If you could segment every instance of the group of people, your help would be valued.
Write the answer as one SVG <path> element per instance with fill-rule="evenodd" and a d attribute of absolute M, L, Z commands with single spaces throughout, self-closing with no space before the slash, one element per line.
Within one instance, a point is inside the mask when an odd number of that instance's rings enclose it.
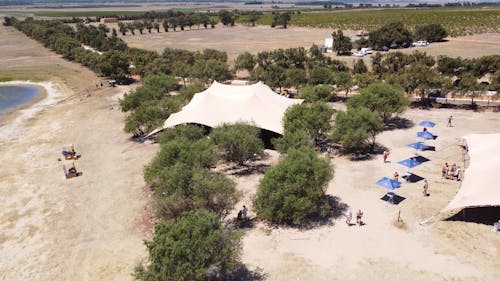
<path fill-rule="evenodd" d="M 461 178 L 461 174 L 462 172 L 460 166 L 455 165 L 457 164 L 450 165 L 447 163 L 445 163 L 442 168 L 442 178 L 449 179 L 451 179 L 459 181 Z"/>
<path fill-rule="evenodd" d="M 248 209 L 247 208 L 244 204 L 243 207 L 238 213 L 237 216 L 237 220 L 246 220 L 247 218 Z"/>
<path fill-rule="evenodd" d="M 356 215 L 356 225 L 360 226 L 364 225 L 363 218 L 363 211 L 360 209 L 358 209 L 358 211 Z M 352 217 L 352 211 L 350 211 L 345 215 L 346 217 L 346 224 L 349 226 L 354 225 L 351 223 Z"/>

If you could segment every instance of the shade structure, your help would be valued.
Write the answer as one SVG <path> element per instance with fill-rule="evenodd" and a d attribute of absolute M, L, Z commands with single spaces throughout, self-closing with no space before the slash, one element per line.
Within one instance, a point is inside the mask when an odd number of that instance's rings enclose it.
<path fill-rule="evenodd" d="M 412 158 L 410 158 L 397 162 L 400 164 L 409 168 L 412 168 L 418 166 L 422 163 Z"/>
<path fill-rule="evenodd" d="M 429 146 L 428 146 L 422 142 L 416 142 L 412 143 L 406 145 L 410 147 L 411 147 L 417 150 L 425 150 L 429 148 Z"/>
<path fill-rule="evenodd" d="M 427 131 L 417 132 L 417 137 L 425 139 L 425 140 L 434 139 L 434 135 L 431 133 Z"/>
<path fill-rule="evenodd" d="M 469 159 L 469 165 L 464 172 L 461 187 L 453 199 L 441 212 L 448 214 L 453 211 L 459 211 L 465 208 L 480 207 L 489 207 L 500 206 L 500 181 L 496 180 L 496 176 L 500 170 L 500 157 L 497 156 L 500 151 L 500 133 L 495 134 L 474 134 L 465 136 L 464 138 L 467 144 Z"/>
<path fill-rule="evenodd" d="M 275 93 L 271 88 L 261 82 L 250 85 L 237 86 L 221 84 L 214 80 L 212 85 L 204 91 L 196 94 L 187 105 L 183 107 L 181 111 L 170 115 L 168 119 L 164 122 L 163 126 L 153 131 L 149 135 L 156 133 L 166 128 L 173 127 L 180 124 L 192 123 L 205 125 L 211 127 L 216 127 L 226 123 L 246 122 L 254 124 L 256 127 L 280 134 L 283 134 L 283 130 L 282 119 L 286 110 L 291 106 L 302 103 L 302 99 L 290 99 Z"/>
<path fill-rule="evenodd" d="M 384 187 L 391 190 L 395 190 L 395 189 L 400 187 L 402 183 L 398 181 L 385 177 L 383 177 L 383 178 L 377 181 L 376 184 L 377 185 Z"/>
<path fill-rule="evenodd" d="M 425 120 L 427 121 L 422 121 L 419 125 L 421 126 L 428 127 L 432 128 L 433 127 L 436 125 L 434 122 L 429 121 Z"/>

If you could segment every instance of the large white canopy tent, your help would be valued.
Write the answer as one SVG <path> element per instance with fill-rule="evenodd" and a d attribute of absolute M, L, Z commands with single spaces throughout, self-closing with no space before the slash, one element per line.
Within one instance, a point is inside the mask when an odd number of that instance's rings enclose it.
<path fill-rule="evenodd" d="M 464 137 L 467 145 L 470 165 L 466 168 L 461 186 L 454 199 L 441 211 L 442 217 L 447 218 L 449 215 L 466 208 L 481 207 L 495 207 L 500 206 L 500 182 L 496 177 L 500 169 L 500 134 L 472 134 Z"/>
<path fill-rule="evenodd" d="M 276 93 L 269 87 L 261 82 L 250 85 L 237 86 L 221 84 L 215 81 L 210 87 L 202 92 L 195 94 L 191 101 L 178 112 L 170 115 L 168 119 L 164 122 L 163 126 L 153 131 L 149 135 L 154 134 L 164 129 L 172 127 L 181 124 L 193 123 L 205 125 L 211 127 L 216 127 L 225 123 L 229 123 L 244 122 L 253 123 L 256 127 L 274 132 L 279 134 L 283 134 L 283 130 L 282 119 L 287 108 L 293 105 L 303 103 L 302 99 L 292 99 L 284 97 Z"/>

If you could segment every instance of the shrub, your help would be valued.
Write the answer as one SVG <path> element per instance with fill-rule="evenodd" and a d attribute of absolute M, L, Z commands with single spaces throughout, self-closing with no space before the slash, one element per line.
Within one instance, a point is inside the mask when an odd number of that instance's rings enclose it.
<path fill-rule="evenodd" d="M 307 148 L 302 148 L 298 150 L 293 149 L 288 151 L 285 157 L 275 166 L 269 169 L 260 183 L 257 192 L 254 205 L 259 217 L 277 224 L 286 224 L 297 225 L 307 223 L 307 219 L 313 216 L 326 216 L 329 210 L 329 206 L 325 194 L 327 184 L 332 177 L 332 170 L 327 160 L 318 157 L 317 153 L 313 149 Z"/>
<path fill-rule="evenodd" d="M 227 161 L 236 163 L 239 165 L 244 165 L 248 160 L 253 160 L 258 156 L 262 156 L 264 152 L 264 147 L 259 135 L 259 129 L 250 124 L 242 123 L 238 123 L 234 124 L 223 124 L 222 126 L 214 128 L 210 135 L 210 136 L 213 141 L 219 148 L 222 152 L 222 158 Z"/>
<path fill-rule="evenodd" d="M 238 235 L 234 232 L 224 229 L 215 215 L 205 210 L 200 209 L 189 213 L 178 220 L 156 225 L 153 240 L 145 242 L 149 253 L 149 263 L 145 266 L 141 264 L 136 267 L 134 275 L 137 280 L 146 281 L 176 281 L 183 280 L 198 281 L 213 280 L 213 278 L 224 279 L 234 268 L 237 263 L 240 248 Z"/>
<path fill-rule="evenodd" d="M 330 100 L 332 96 L 330 87 L 328 86 L 322 85 L 318 85 L 313 87 L 311 86 L 306 86 L 300 89 L 300 91 L 298 97 L 305 100 L 307 102 L 313 103 L 314 102 L 321 101 L 325 101 L 325 102 Z"/>

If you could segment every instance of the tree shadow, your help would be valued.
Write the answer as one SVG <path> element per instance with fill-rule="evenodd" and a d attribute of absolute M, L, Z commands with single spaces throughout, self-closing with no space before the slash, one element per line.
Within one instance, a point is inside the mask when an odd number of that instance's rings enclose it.
<path fill-rule="evenodd" d="M 237 218 L 232 218 L 234 219 L 229 220 L 225 223 L 225 227 L 231 229 L 235 230 L 238 229 L 250 229 L 255 227 L 256 219 L 257 218 L 250 218 L 238 220 Z"/>
<path fill-rule="evenodd" d="M 324 225 L 334 225 L 333 220 L 337 219 L 342 216 L 343 216 L 345 212 L 349 209 L 349 205 L 341 201 L 340 197 L 329 195 L 325 195 L 325 198 L 330 209 L 327 214 L 323 216 L 319 214 L 313 214 L 307 217 L 306 218 L 305 222 L 297 226 L 301 229 L 306 230 L 316 227 Z"/>
<path fill-rule="evenodd" d="M 254 270 L 253 271 L 247 268 L 243 263 L 239 263 L 231 273 L 226 280 L 231 281 L 262 281 L 267 279 L 267 275 L 263 273 L 263 269 L 259 267 Z"/>
<path fill-rule="evenodd" d="M 415 126 L 415 123 L 412 121 L 408 119 L 401 117 L 397 116 L 389 119 L 387 125 L 386 123 L 385 129 L 386 131 L 390 130 L 403 129 L 407 129 L 411 128 Z"/>

